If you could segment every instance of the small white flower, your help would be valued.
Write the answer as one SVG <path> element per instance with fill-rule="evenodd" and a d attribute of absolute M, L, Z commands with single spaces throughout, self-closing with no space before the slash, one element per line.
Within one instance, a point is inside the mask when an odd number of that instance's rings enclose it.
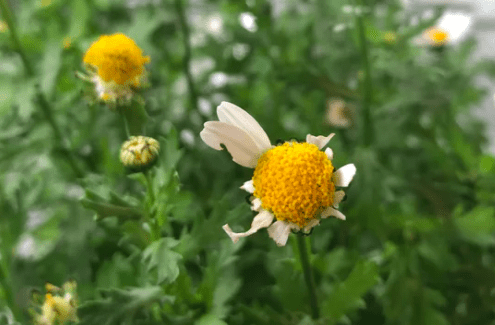
<path fill-rule="evenodd" d="M 349 164 L 335 171 L 331 162 L 334 152 L 328 147 L 323 153 L 322 150 L 334 135 L 322 136 L 307 135 L 305 143 L 287 142 L 278 146 L 272 146 L 266 133 L 255 119 L 242 109 L 230 103 L 222 102 L 216 109 L 220 121 L 212 121 L 206 122 L 200 136 L 207 145 L 217 150 L 222 150 L 222 144 L 226 147 L 235 162 L 243 166 L 255 169 L 253 178 L 240 187 L 252 195 L 251 203 L 253 211 L 257 211 L 249 230 L 239 233 L 233 232 L 227 223 L 223 228 L 233 241 L 237 242 L 240 238 L 252 235 L 262 228 L 268 228 L 268 235 L 280 246 L 284 246 L 291 231 L 301 231 L 308 234 L 322 219 L 332 216 L 345 220 L 345 216 L 336 209 L 345 196 L 344 191 L 334 188 L 348 186 L 356 172 L 354 164 Z"/>

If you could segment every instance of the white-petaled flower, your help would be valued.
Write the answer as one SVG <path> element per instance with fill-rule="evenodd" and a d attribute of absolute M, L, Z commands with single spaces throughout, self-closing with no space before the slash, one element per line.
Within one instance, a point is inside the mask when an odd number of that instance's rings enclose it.
<path fill-rule="evenodd" d="M 435 26 L 426 29 L 420 37 L 415 41 L 420 45 L 426 45 L 434 47 L 441 47 L 447 45 L 454 45 L 460 43 L 468 35 L 471 24 L 471 17 L 461 12 L 446 12 L 438 21 Z"/>
<path fill-rule="evenodd" d="M 70 322 L 71 324 L 80 322 L 77 316 L 77 306 L 78 304 L 77 299 L 76 284 L 73 280 L 69 282 L 65 283 L 63 289 L 59 288 L 48 283 L 46 286 L 47 292 L 45 296 L 45 299 L 41 307 L 40 313 L 34 313 L 34 322 L 38 325 L 43 325 L 66 324 Z"/>
<path fill-rule="evenodd" d="M 131 136 L 129 140 L 124 143 L 121 148 L 120 155 L 120 159 L 124 166 L 132 169 L 141 171 L 146 169 L 150 167 L 155 163 L 159 153 L 160 146 L 158 141 L 152 138 L 143 136 Z"/>
<path fill-rule="evenodd" d="M 217 108 L 218 121 L 206 122 L 200 136 L 207 145 L 217 150 L 222 150 L 222 144 L 226 147 L 235 162 L 243 166 L 256 169 L 252 178 L 240 187 L 253 195 L 251 200 L 252 210 L 259 212 L 254 218 L 249 231 L 235 234 L 227 224 L 222 227 L 233 241 L 237 242 L 239 238 L 248 236 L 263 228 L 268 228 L 269 236 L 280 246 L 285 246 L 291 230 L 308 233 L 324 218 L 332 216 L 345 220 L 345 216 L 336 209 L 344 197 L 344 192 L 335 188 L 348 186 L 356 171 L 354 164 L 349 164 L 335 171 L 332 164 L 333 154 L 331 148 L 321 151 L 335 134 L 324 136 L 307 135 L 306 142 L 286 142 L 277 146 L 272 146 L 266 133 L 254 118 L 242 109 L 230 103 L 222 102 Z"/>
<path fill-rule="evenodd" d="M 347 128 L 351 127 L 354 123 L 355 115 L 354 108 L 346 103 L 343 99 L 330 99 L 327 103 L 327 110 L 326 119 L 327 123 L 335 127 L 340 128 Z"/>

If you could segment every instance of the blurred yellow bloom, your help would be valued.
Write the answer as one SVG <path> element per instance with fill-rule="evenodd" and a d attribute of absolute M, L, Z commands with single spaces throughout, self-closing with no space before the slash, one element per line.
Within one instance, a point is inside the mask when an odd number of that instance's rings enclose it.
<path fill-rule="evenodd" d="M 64 37 L 63 42 L 63 48 L 65 49 L 69 49 L 71 46 L 71 41 L 72 41 L 71 37 L 67 36 L 68 37 Z"/>
<path fill-rule="evenodd" d="M 0 33 L 4 33 L 4 32 L 8 31 L 9 28 L 8 27 L 7 23 L 3 22 L 5 21 L 0 21 Z"/>
<path fill-rule="evenodd" d="M 388 31 L 383 35 L 383 39 L 386 43 L 391 44 L 392 44 L 396 43 L 397 39 L 397 36 L 395 32 Z"/>
<path fill-rule="evenodd" d="M 268 233 L 278 246 L 284 246 L 292 230 L 299 232 L 308 233 L 324 219 L 332 216 L 344 220 L 346 216 L 336 209 L 345 196 L 344 190 L 336 190 L 337 187 L 347 187 L 356 173 L 355 164 L 348 164 L 335 171 L 332 163 L 333 151 L 329 148 L 322 150 L 334 135 L 322 136 L 307 135 L 305 142 L 288 141 L 278 146 L 272 146 L 266 133 L 254 118 L 240 108 L 230 103 L 222 102 L 217 109 L 219 120 L 206 122 L 200 136 L 207 145 L 217 150 L 222 150 L 222 144 L 226 147 L 235 162 L 245 167 L 254 168 L 254 174 L 251 180 L 245 182 L 241 188 L 251 194 L 252 210 L 258 212 L 252 222 L 250 230 L 240 233 L 233 232 L 228 224 L 222 227 L 234 243 L 241 238 L 252 235 L 262 228 L 267 228 Z"/>
<path fill-rule="evenodd" d="M 50 284 L 46 284 L 46 289 L 50 292 L 45 295 L 45 299 L 41 308 L 41 313 L 36 315 L 35 316 L 35 324 L 40 325 L 46 325 L 65 324 L 68 322 L 78 322 L 77 311 L 76 289 L 76 285 L 74 281 L 65 283 L 63 289 L 57 287 Z M 55 292 L 59 293 L 56 296 Z"/>
<path fill-rule="evenodd" d="M 441 46 L 447 44 L 449 41 L 449 37 L 448 33 L 444 30 L 439 28 L 434 27 L 430 28 L 425 31 L 423 36 L 431 46 Z"/>
<path fill-rule="evenodd" d="M 85 54 L 83 61 L 87 68 L 92 74 L 91 79 L 95 85 L 97 94 L 99 98 L 105 101 L 111 101 L 123 98 L 129 100 L 132 96 L 132 87 L 139 88 L 145 78 L 145 72 L 144 64 L 149 63 L 151 59 L 147 56 L 143 56 L 142 51 L 133 40 L 121 33 L 110 35 L 103 35 L 96 41 L 92 44 Z"/>
<path fill-rule="evenodd" d="M 41 0 L 40 3 L 40 4 L 42 7 L 46 7 L 50 5 L 52 2 L 51 0 Z"/>
<path fill-rule="evenodd" d="M 152 138 L 143 136 L 133 136 L 122 145 L 120 153 L 120 159 L 124 166 L 133 169 L 137 169 L 142 170 L 147 168 L 151 166 L 156 160 L 159 154 L 160 147 L 159 142 Z"/>

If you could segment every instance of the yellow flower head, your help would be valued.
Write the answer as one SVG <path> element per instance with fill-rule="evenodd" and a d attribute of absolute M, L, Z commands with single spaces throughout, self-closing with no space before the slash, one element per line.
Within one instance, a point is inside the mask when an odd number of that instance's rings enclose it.
<path fill-rule="evenodd" d="M 445 30 L 438 28 L 433 27 L 428 29 L 424 32 L 424 36 L 431 46 L 440 46 L 445 45 L 449 40 L 449 36 L 448 34 Z"/>
<path fill-rule="evenodd" d="M 8 27 L 7 23 L 3 21 L 0 20 L 0 33 L 2 33 L 7 32 L 9 28 Z"/>
<path fill-rule="evenodd" d="M 158 156 L 160 147 L 159 142 L 152 138 L 143 136 L 133 136 L 122 145 L 120 153 L 120 159 L 124 166 L 129 168 L 134 169 L 142 170 L 150 167 L 156 160 Z"/>
<path fill-rule="evenodd" d="M 64 290 L 50 284 L 46 284 L 46 288 L 50 293 L 45 294 L 45 299 L 41 308 L 41 313 L 35 316 L 35 323 L 38 325 L 44 325 L 65 324 L 70 321 L 73 322 L 78 322 L 78 318 L 76 313 L 77 309 L 77 303 L 74 290 L 76 285 L 75 282 L 70 282 L 70 286 L 71 290 L 66 290 L 66 284 L 64 284 Z M 64 295 L 62 296 L 58 295 L 54 295 L 54 291 Z"/>
<path fill-rule="evenodd" d="M 83 59 L 84 63 L 94 67 L 103 81 L 108 82 L 112 81 L 119 85 L 131 84 L 134 86 L 139 86 L 139 80 L 144 70 L 144 65 L 150 61 L 150 57 L 142 55 L 142 51 L 133 40 L 121 33 L 110 35 L 102 35 L 98 40 L 93 43 L 87 51 Z"/>
<path fill-rule="evenodd" d="M 333 216 L 345 221 L 345 216 L 336 209 L 344 197 L 344 191 L 335 189 L 349 185 L 356 171 L 354 164 L 349 164 L 335 171 L 332 163 L 333 151 L 329 148 L 322 150 L 334 135 L 324 136 L 307 135 L 305 142 L 289 141 L 277 146 L 272 146 L 268 137 L 256 120 L 242 109 L 230 103 L 222 102 L 217 109 L 219 120 L 206 122 L 200 136 L 205 143 L 216 150 L 221 150 L 223 144 L 237 163 L 245 167 L 254 168 L 254 174 L 251 180 L 244 183 L 241 188 L 252 194 L 251 201 L 252 209 L 257 212 L 248 231 L 235 234 L 227 224 L 222 227 L 233 241 L 237 242 L 239 238 L 248 236 L 263 228 L 268 228 L 268 235 L 280 246 L 285 245 L 292 230 L 308 233 L 324 219 Z"/>

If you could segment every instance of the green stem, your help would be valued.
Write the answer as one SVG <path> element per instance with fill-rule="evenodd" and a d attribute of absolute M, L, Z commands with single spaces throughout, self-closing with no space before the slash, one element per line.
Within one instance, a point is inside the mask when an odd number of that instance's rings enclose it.
<path fill-rule="evenodd" d="M 362 111 L 363 121 L 363 141 L 365 146 L 370 146 L 374 141 L 374 130 L 370 107 L 372 99 L 373 90 L 372 87 L 371 72 L 368 47 L 366 36 L 363 15 L 362 13 L 360 14 L 356 14 L 356 24 L 358 32 L 360 49 L 363 68 L 364 73 L 362 106 L 363 112 Z M 362 6 L 362 0 L 357 0 L 355 4 Z"/>
<path fill-rule="evenodd" d="M 197 109 L 198 96 L 195 88 L 190 66 L 191 56 L 190 33 L 187 23 L 183 6 L 182 0 L 175 0 L 176 9 L 179 17 L 179 23 L 180 23 L 183 35 L 183 43 L 185 51 L 183 61 L 183 67 L 185 75 L 187 80 L 190 98 L 191 106 L 193 109 Z"/>
<path fill-rule="evenodd" d="M 36 87 L 36 95 L 38 103 L 52 129 L 56 139 L 62 152 L 67 160 L 77 178 L 83 178 L 84 174 L 77 164 L 76 160 L 71 151 L 70 151 L 65 143 L 64 138 L 60 129 L 54 117 L 50 106 L 44 95 L 38 85 Z"/>
<path fill-rule="evenodd" d="M 153 182 L 151 177 L 151 173 L 148 169 L 147 171 L 143 172 L 145 176 L 146 180 L 148 197 L 149 211 L 151 213 L 147 213 L 147 220 L 150 226 L 152 234 L 152 240 L 154 241 L 158 240 L 161 236 L 160 225 L 157 220 L 154 213 L 151 212 L 155 203 L 156 198 L 153 187 Z"/>
<path fill-rule="evenodd" d="M 26 54 L 23 49 L 17 32 L 17 28 L 11 11 L 9 5 L 6 0 L 0 0 L 0 10 L 2 13 L 3 18 L 6 22 L 10 31 L 12 39 L 14 43 L 16 50 L 19 54 L 26 70 L 27 74 L 30 76 L 34 76 L 34 71 L 28 59 Z"/>
<path fill-rule="evenodd" d="M 306 284 L 307 285 L 310 302 L 312 317 L 314 319 L 319 319 L 319 311 L 316 292 L 315 287 L 313 276 L 311 268 L 309 261 L 308 248 L 306 244 L 306 236 L 297 236 L 298 248 L 300 256 L 301 264 L 303 271 Z"/>
<path fill-rule="evenodd" d="M 7 303 L 10 309 L 14 316 L 15 320 L 19 321 L 23 321 L 23 316 L 20 309 L 15 301 L 13 292 L 11 287 L 11 283 L 9 280 L 8 282 L 9 276 L 5 266 L 2 263 L 0 266 L 0 284 L 2 288 L 7 301 Z"/>

